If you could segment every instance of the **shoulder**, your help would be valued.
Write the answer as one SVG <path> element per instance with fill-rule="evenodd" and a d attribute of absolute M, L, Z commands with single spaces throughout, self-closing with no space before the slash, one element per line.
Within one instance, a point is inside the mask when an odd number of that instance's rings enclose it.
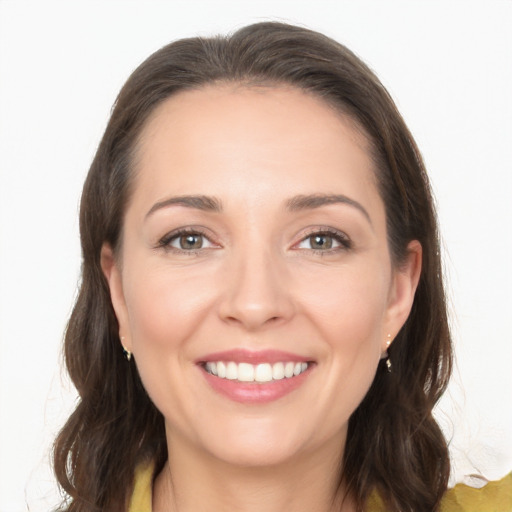
<path fill-rule="evenodd" d="M 461 484 L 456 485 L 454 488 L 448 490 L 442 501 L 440 512 L 512 512 L 512 473 L 498 481 L 487 483 L 483 488 L 474 488 Z M 386 508 L 377 493 L 373 493 L 369 499 L 366 512 L 386 512 Z"/>
<path fill-rule="evenodd" d="M 447 491 L 441 506 L 441 512 L 512 512 L 512 472 L 500 481 L 490 482 L 483 487 L 479 489 L 460 484 Z M 127 512 L 151 512 L 152 504 L 152 485 L 154 469 L 153 463 L 149 463 L 138 467 L 135 473 L 135 479 L 133 492 Z M 377 494 L 373 493 L 369 500 L 367 507 L 367 512 L 386 512 L 385 507 Z"/>
<path fill-rule="evenodd" d="M 512 472 L 501 480 L 487 483 L 484 487 L 478 489 L 460 484 L 448 491 L 442 503 L 441 512 L 512 512 Z"/>

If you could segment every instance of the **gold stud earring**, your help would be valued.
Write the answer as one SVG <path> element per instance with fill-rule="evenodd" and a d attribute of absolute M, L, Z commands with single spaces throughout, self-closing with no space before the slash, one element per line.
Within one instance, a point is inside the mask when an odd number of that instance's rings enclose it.
<path fill-rule="evenodd" d="M 124 336 L 121 336 L 121 341 L 123 348 L 123 354 L 128 362 L 129 361 L 130 361 L 132 356 L 131 352 L 125 348 L 124 343 Z"/>
<path fill-rule="evenodd" d="M 386 364 L 387 370 L 390 374 L 391 372 L 392 365 L 389 355 L 386 349 Z M 390 347 L 391 343 L 391 334 L 388 334 L 387 336 L 386 345 L 387 349 Z"/>

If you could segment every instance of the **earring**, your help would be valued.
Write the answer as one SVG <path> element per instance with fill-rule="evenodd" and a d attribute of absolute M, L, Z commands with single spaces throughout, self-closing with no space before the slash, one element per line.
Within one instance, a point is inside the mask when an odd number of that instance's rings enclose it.
<path fill-rule="evenodd" d="M 387 370 L 390 374 L 391 372 L 392 364 L 387 350 L 386 350 L 385 354 L 386 358 L 386 364 Z M 391 344 L 391 334 L 388 334 L 387 337 L 386 344 L 386 348 L 388 349 Z"/>
<path fill-rule="evenodd" d="M 130 361 L 132 356 L 131 352 L 125 348 L 123 343 L 125 338 L 123 337 L 125 336 L 121 336 L 121 342 L 123 345 L 123 354 L 127 361 Z"/>

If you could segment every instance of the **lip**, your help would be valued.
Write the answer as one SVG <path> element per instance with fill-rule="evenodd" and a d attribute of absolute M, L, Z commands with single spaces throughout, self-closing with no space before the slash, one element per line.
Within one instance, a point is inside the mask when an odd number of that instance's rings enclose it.
<path fill-rule="evenodd" d="M 309 358 L 288 352 L 272 350 L 256 351 L 251 351 L 243 349 L 236 349 L 220 352 L 212 353 L 198 359 L 196 363 L 208 385 L 216 392 L 235 402 L 247 404 L 262 404 L 272 402 L 280 399 L 302 386 L 308 378 L 316 364 Z M 262 383 L 246 383 L 217 377 L 207 372 L 204 367 L 207 362 L 215 362 L 218 361 L 232 361 L 236 363 L 246 362 L 253 364 L 284 362 L 309 362 L 309 368 L 298 376 Z"/>
<path fill-rule="evenodd" d="M 257 404 L 266 403 L 278 400 L 300 387 L 310 375 L 312 368 L 308 368 L 306 371 L 295 377 L 283 379 L 266 383 L 243 383 L 236 381 L 220 378 L 210 374 L 201 367 L 204 378 L 213 390 L 233 401 L 248 404 Z"/>
<path fill-rule="evenodd" d="M 253 351 L 245 349 L 234 349 L 230 350 L 224 351 L 209 354 L 196 360 L 196 364 L 203 364 L 208 362 L 225 361 L 232 361 L 236 363 L 240 363 L 245 362 L 255 364 L 267 363 L 272 364 L 279 362 L 312 362 L 310 358 L 289 352 L 274 350 Z"/>

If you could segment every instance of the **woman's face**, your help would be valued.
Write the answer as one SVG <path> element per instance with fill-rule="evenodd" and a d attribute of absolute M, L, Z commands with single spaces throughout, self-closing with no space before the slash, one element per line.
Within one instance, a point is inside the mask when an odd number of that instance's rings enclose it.
<path fill-rule="evenodd" d="M 125 345 L 133 354 L 147 393 L 165 417 L 169 443 L 236 464 L 251 465 L 274 464 L 310 453 L 341 453 L 349 419 L 371 385 L 389 333 L 393 339 L 409 313 L 421 263 L 421 247 L 412 242 L 408 262 L 398 270 L 393 269 L 387 244 L 385 210 L 375 183 L 374 168 L 365 138 L 349 120 L 339 115 L 320 100 L 292 88 L 254 88 L 211 86 L 173 96 L 157 109 L 142 132 L 135 165 L 133 194 L 126 209 L 121 254 L 115 260 L 106 245 L 101 256 Z"/>

